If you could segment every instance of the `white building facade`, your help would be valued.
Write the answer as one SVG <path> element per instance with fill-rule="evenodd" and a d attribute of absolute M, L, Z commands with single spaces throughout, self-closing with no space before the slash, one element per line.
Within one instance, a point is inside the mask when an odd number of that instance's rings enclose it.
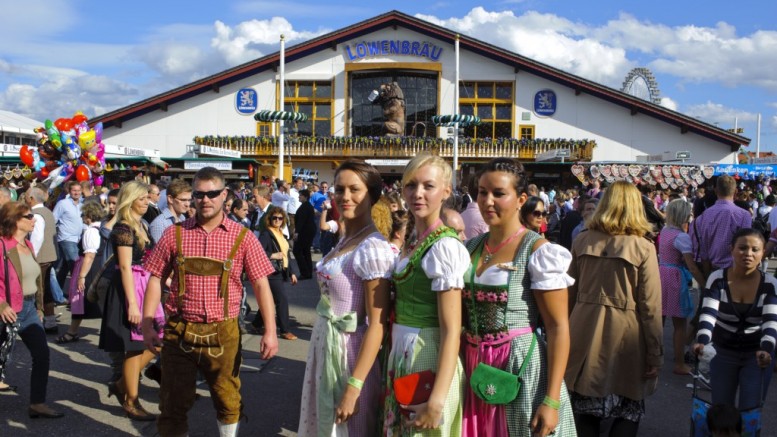
<path fill-rule="evenodd" d="M 287 123 L 288 135 L 350 137 L 380 135 L 382 108 L 367 101 L 367 94 L 381 83 L 396 81 L 404 88 L 406 111 L 405 136 L 449 137 L 449 129 L 433 127 L 429 118 L 436 114 L 471 113 L 483 119 L 478 127 L 465 129 L 462 137 L 491 138 L 588 140 L 596 143 L 589 161 L 634 162 L 667 152 L 688 151 L 694 163 L 733 163 L 740 145 L 750 140 L 684 115 L 471 38 L 461 37 L 459 79 L 461 93 L 458 110 L 455 101 L 455 33 L 399 12 L 391 12 L 286 49 L 285 88 L 286 109 L 306 113 L 312 120 L 300 124 Z M 276 53 L 90 120 L 104 122 L 104 142 L 128 147 L 160 150 L 162 157 L 181 157 L 191 152 L 195 137 L 250 137 L 278 135 L 278 123 L 265 124 L 254 121 L 253 115 L 260 110 L 280 110 L 279 54 Z M 318 155 L 290 156 L 294 167 L 304 167 L 317 172 L 324 179 L 331 178 L 335 161 L 325 149 Z M 243 146 L 242 157 L 255 157 L 259 162 L 276 165 L 272 155 Z M 552 107 L 546 111 L 538 106 L 540 99 L 550 96 Z M 237 109 L 247 89 L 248 105 Z"/>

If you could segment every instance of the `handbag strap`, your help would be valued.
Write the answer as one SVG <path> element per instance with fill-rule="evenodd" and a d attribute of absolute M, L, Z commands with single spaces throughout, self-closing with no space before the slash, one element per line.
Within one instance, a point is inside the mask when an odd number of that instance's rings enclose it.
<path fill-rule="evenodd" d="M 537 342 L 536 336 L 534 332 L 531 333 L 532 337 L 531 343 L 527 353 L 525 356 L 517 375 L 518 378 L 521 379 L 523 374 L 532 355 Z"/>
<path fill-rule="evenodd" d="M 0 238 L 0 244 L 2 244 L 3 252 L 4 276 L 4 281 L 6 296 L 6 302 L 11 306 L 11 296 L 9 284 L 8 256 L 5 245 L 4 241 Z"/>
<path fill-rule="evenodd" d="M 474 291 L 475 281 L 475 275 L 486 238 L 483 238 L 479 244 L 475 247 L 474 254 L 475 257 L 471 267 L 470 280 L 470 298 L 473 309 L 472 313 L 474 320 L 475 336 L 479 338 L 478 330 L 477 315 L 477 311 L 474 311 L 475 301 L 475 295 Z M 532 330 L 532 340 L 528 351 L 525 356 L 517 376 L 520 380 L 525 370 L 527 364 L 532 355 L 537 342 L 535 333 Z M 481 349 L 478 344 L 478 362 L 480 362 L 480 351 Z M 505 307 L 504 312 L 506 317 L 507 308 Z"/>

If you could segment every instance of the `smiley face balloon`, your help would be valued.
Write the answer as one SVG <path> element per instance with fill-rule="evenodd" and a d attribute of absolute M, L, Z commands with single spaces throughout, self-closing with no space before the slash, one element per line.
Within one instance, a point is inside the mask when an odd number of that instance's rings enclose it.
<path fill-rule="evenodd" d="M 80 148 L 84 151 L 90 150 L 96 143 L 96 134 L 94 130 L 90 130 L 80 134 L 78 137 L 78 141 Z"/>

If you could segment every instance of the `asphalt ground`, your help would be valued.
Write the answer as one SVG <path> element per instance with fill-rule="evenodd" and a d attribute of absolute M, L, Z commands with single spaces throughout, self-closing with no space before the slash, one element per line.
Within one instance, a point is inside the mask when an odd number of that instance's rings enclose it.
<path fill-rule="evenodd" d="M 51 355 L 51 364 L 47 403 L 66 414 L 65 418 L 53 420 L 27 418 L 31 357 L 21 342 L 17 344 L 7 375 L 7 383 L 18 386 L 18 393 L 0 393 L 0 436 L 155 436 L 155 423 L 134 422 L 125 417 L 115 398 L 108 398 L 106 383 L 111 377 L 108 355 L 97 348 L 99 320 L 86 320 L 81 327 L 81 341 L 58 346 L 53 335 L 48 336 Z M 295 341 L 280 340 L 279 355 L 266 362 L 258 357 L 259 336 L 249 335 L 243 337 L 244 360 L 241 373 L 245 420 L 241 423 L 239 435 L 244 436 L 296 436 L 302 382 L 311 329 L 316 318 L 315 309 L 319 293 L 317 284 L 312 280 L 305 280 L 288 290 L 293 331 L 300 338 Z M 647 414 L 640 426 L 639 436 L 688 436 L 691 405 L 691 377 L 672 374 L 672 326 L 667 322 L 664 336 L 665 364 L 661 370 L 657 392 L 646 400 Z M 207 386 L 203 383 L 196 388 L 200 397 L 189 414 L 190 436 L 218 436 L 216 420 Z M 145 377 L 141 382 L 140 399 L 145 408 L 158 414 L 158 385 Z M 763 436 L 777 436 L 777 417 L 768 413 L 777 407 L 774 396 L 768 396 L 763 415 L 764 429 Z M 65 307 L 58 307 L 61 313 L 59 332 L 64 333 L 71 318 Z M 248 300 L 255 312 L 256 302 L 251 294 Z M 777 262 L 772 261 L 770 274 Z M 710 392 L 701 392 L 701 396 L 708 396 Z"/>

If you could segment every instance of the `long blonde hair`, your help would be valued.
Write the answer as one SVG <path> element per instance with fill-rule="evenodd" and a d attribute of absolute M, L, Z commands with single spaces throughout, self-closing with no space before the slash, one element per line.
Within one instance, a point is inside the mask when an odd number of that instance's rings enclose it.
<path fill-rule="evenodd" d="M 142 227 L 140 220 L 135 220 L 131 213 L 131 207 L 133 202 L 142 196 L 148 194 L 150 187 L 146 184 L 139 181 L 131 181 L 123 184 L 118 194 L 116 212 L 106 226 L 112 229 L 117 222 L 122 222 L 128 225 L 134 232 L 138 241 L 139 247 L 145 247 L 149 242 L 147 234 Z"/>
<path fill-rule="evenodd" d="M 597 230 L 612 235 L 629 235 L 644 236 L 654 230 L 646 218 L 640 192 L 636 187 L 625 181 L 618 181 L 608 187 L 595 212 L 587 226 L 589 230 Z"/>

